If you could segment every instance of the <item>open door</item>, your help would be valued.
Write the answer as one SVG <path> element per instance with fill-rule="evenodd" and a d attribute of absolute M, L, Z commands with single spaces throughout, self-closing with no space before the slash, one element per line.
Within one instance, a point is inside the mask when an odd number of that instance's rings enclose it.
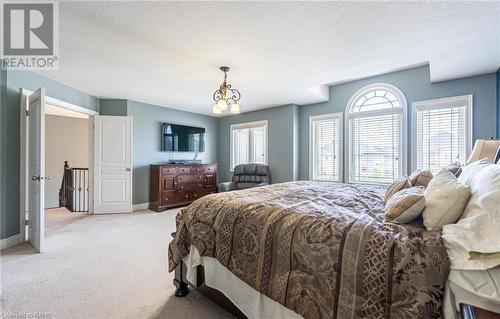
<path fill-rule="evenodd" d="M 45 103 L 45 89 L 42 87 L 29 96 L 29 107 L 28 126 L 29 130 L 28 173 L 29 184 L 28 221 L 28 240 L 35 248 L 39 252 L 44 251 L 44 219 L 45 215 L 44 206 L 44 182 L 47 177 L 45 177 L 45 145 L 45 111 L 44 107 Z"/>
<path fill-rule="evenodd" d="M 94 116 L 94 144 L 93 152 L 94 156 L 93 165 L 93 210 L 95 214 L 104 213 L 132 213 L 132 118 L 125 116 Z"/>

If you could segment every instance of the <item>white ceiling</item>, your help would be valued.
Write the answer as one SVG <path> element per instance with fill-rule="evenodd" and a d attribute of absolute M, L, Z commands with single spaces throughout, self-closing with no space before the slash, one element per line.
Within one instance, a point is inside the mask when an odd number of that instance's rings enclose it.
<path fill-rule="evenodd" d="M 291 103 L 306 104 L 324 101 L 327 97 L 326 85 L 365 77 L 429 62 L 432 82 L 497 71 L 500 64 L 500 2 L 213 2 L 60 2 L 60 70 L 42 72 L 47 76 L 98 97 L 129 99 L 195 112 L 210 114 L 212 93 L 221 82 L 223 74 L 217 69 L 221 65 L 230 65 L 229 82 L 242 93 L 241 106 L 242 112 Z"/>

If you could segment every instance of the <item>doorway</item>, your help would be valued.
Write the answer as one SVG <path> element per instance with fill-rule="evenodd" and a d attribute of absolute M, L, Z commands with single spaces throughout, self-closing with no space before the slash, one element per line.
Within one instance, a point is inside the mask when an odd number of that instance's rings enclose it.
<path fill-rule="evenodd" d="M 21 89 L 21 174 L 20 179 L 21 189 L 20 216 L 21 238 L 30 242 L 38 252 L 44 251 L 46 208 L 56 203 L 55 192 L 58 188 L 58 211 L 54 213 L 54 221 L 67 222 L 71 219 L 65 210 L 61 211 L 62 206 L 68 211 L 86 214 L 132 213 L 132 141 L 133 119 L 129 116 L 100 116 L 94 111 L 44 95 L 46 90 L 42 87 L 34 92 Z M 89 142 L 76 143 L 72 125 L 67 126 L 66 131 L 61 131 L 59 126 L 54 134 L 46 130 L 52 114 L 58 116 L 63 115 L 87 119 L 88 133 L 79 133 Z M 46 134 L 53 134 L 56 142 L 65 141 L 71 149 L 63 154 L 51 154 L 51 147 L 46 140 Z M 87 150 L 86 155 L 81 153 L 70 162 L 67 158 L 75 151 L 75 145 L 80 152 Z M 54 179 L 47 172 L 47 167 L 53 167 Z M 46 205 L 46 186 L 49 192 L 48 198 L 51 202 Z M 54 163 L 45 163 L 56 155 L 57 158 Z M 67 162 L 61 167 L 61 161 Z M 84 156 L 88 161 L 84 162 Z M 58 148 L 57 153 L 62 151 Z"/>
<path fill-rule="evenodd" d="M 90 178 L 92 170 L 91 166 L 93 143 L 91 125 L 97 112 L 63 101 L 45 96 L 45 89 L 41 88 L 34 92 L 25 89 L 21 90 L 21 164 L 21 204 L 20 214 L 21 238 L 30 241 L 38 252 L 44 251 L 45 234 L 84 217 L 91 212 L 91 197 L 92 183 Z"/>
<path fill-rule="evenodd" d="M 45 234 L 47 235 L 63 226 L 77 221 L 87 216 L 89 209 L 89 167 L 90 153 L 90 115 L 69 110 L 45 103 L 45 176 L 50 177 L 45 180 Z"/>

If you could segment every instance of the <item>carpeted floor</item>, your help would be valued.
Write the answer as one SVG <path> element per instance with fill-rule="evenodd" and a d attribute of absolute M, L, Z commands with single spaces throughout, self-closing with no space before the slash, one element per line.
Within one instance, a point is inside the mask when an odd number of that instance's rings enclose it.
<path fill-rule="evenodd" d="M 151 319 L 174 318 L 191 319 L 234 318 L 220 307 L 192 289 L 189 295 L 183 298 L 174 297 L 173 274 L 167 272 L 167 245 L 170 240 L 170 234 L 175 228 L 175 216 L 177 209 L 160 213 L 146 211 L 129 214 L 107 215 L 92 215 L 82 218 L 73 219 L 50 229 L 46 237 L 47 252 L 37 255 L 29 244 L 23 244 L 1 252 L 1 314 L 45 312 L 50 312 L 52 318 L 144 318 Z"/>
<path fill-rule="evenodd" d="M 88 213 L 78 212 L 71 212 L 64 207 L 58 208 L 51 208 L 45 210 L 45 233 L 49 235 L 54 231 L 64 226 L 75 222 L 81 219 L 88 217 Z"/>

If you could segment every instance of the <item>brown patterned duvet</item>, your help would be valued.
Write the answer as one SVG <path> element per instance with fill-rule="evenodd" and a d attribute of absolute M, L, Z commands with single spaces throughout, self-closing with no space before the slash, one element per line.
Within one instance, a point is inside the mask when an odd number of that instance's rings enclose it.
<path fill-rule="evenodd" d="M 383 188 L 378 186 L 354 185 L 312 182 L 291 182 L 246 190 L 210 195 L 200 199 L 182 210 L 177 217 L 177 235 L 169 246 L 169 267 L 171 272 L 187 253 L 190 245 L 195 245 L 201 256 L 215 257 L 218 261 L 237 276 L 255 289 L 306 318 L 440 318 L 443 292 L 449 265 L 447 254 L 440 237 L 440 231 L 426 231 L 419 221 L 405 226 L 383 222 Z"/>

